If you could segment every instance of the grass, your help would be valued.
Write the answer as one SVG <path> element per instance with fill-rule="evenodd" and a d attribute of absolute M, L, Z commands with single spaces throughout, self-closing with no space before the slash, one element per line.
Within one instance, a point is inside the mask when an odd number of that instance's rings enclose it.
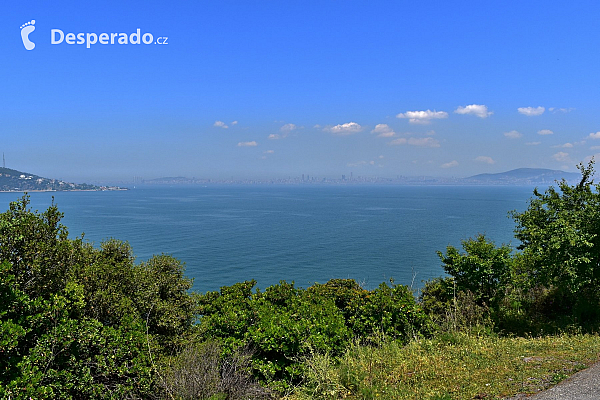
<path fill-rule="evenodd" d="M 519 393 L 534 393 L 557 383 L 598 360 L 600 352 L 600 337 L 596 335 L 564 335 L 535 338 L 504 338 L 452 333 L 442 335 L 436 339 L 414 341 L 405 346 L 392 342 L 384 343 L 377 347 L 354 345 L 340 358 L 334 359 L 326 355 L 315 355 L 307 360 L 306 383 L 286 398 L 290 400 L 311 399 L 432 399 L 439 400 L 462 399 L 503 399 Z"/>

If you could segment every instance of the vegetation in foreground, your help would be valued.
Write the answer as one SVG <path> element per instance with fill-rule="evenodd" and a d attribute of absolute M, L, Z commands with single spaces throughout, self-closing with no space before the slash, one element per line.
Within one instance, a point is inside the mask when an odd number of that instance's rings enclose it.
<path fill-rule="evenodd" d="M 571 187 L 564 181 L 542 193 L 535 191 L 526 211 L 512 214 L 517 226 L 514 234 L 522 242 L 516 252 L 504 245 L 498 247 L 481 235 L 463 242 L 462 250 L 450 246 L 438 255 L 448 276 L 428 281 L 418 297 L 407 287 L 388 282 L 368 291 L 352 280 L 340 279 L 302 289 L 284 281 L 260 291 L 251 280 L 203 294 L 190 292 L 192 281 L 184 277 L 184 265 L 167 254 L 136 264 L 128 243 L 110 239 L 96 248 L 81 238 L 69 239 L 56 205 L 41 213 L 30 210 L 26 195 L 0 216 L 0 399 L 27 399 L 258 399 L 279 398 L 428 398 L 435 399 L 500 398 L 520 392 L 532 392 L 555 383 L 599 358 L 600 337 L 584 333 L 595 332 L 600 320 L 600 185 L 592 184 L 593 164 L 581 166 L 581 183 Z"/>
<path fill-rule="evenodd" d="M 315 355 L 308 360 L 305 383 L 288 399 L 484 399 L 503 399 L 519 393 L 534 393 L 555 384 L 596 361 L 600 352 L 600 340 L 599 336 L 576 334 L 538 337 L 534 338 L 506 338 L 457 332 L 438 335 L 432 339 L 415 340 L 404 346 L 394 341 L 387 341 L 376 347 L 351 345 L 337 361 L 324 354 Z"/>

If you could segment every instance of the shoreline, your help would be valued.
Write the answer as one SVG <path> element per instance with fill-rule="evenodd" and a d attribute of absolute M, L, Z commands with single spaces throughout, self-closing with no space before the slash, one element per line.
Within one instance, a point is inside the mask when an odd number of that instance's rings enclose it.
<path fill-rule="evenodd" d="M 131 189 L 125 188 L 118 188 L 116 189 L 85 189 L 63 190 L 53 190 L 49 189 L 41 190 L 37 189 L 29 190 L 0 190 L 0 193 L 31 193 L 54 192 L 92 192 L 115 191 L 127 191 Z"/>

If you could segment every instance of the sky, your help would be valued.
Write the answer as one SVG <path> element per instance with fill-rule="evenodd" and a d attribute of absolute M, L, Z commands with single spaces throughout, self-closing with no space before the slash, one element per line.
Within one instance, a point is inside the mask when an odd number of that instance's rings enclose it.
<path fill-rule="evenodd" d="M 9 168 L 74 182 L 131 181 L 134 176 L 146 179 L 173 176 L 219 179 L 282 178 L 304 174 L 316 177 L 365 176 L 420 176 L 460 177 L 524 167 L 576 170 L 576 165 L 600 152 L 600 3 L 593 1 L 512 1 L 494 2 L 452 1 L 170 1 L 43 1 L 5 1 L 0 14 L 0 147 Z"/>

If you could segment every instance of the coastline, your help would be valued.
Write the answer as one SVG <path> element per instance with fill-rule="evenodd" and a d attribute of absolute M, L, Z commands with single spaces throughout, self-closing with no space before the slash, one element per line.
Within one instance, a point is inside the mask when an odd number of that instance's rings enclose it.
<path fill-rule="evenodd" d="M 38 189 L 34 190 L 0 190 L 0 193 L 31 193 L 54 192 L 91 192 L 114 191 L 127 191 L 131 189 L 125 188 L 107 188 L 105 189 L 84 189 L 62 190 L 58 190 L 46 189 L 42 190 Z"/>

